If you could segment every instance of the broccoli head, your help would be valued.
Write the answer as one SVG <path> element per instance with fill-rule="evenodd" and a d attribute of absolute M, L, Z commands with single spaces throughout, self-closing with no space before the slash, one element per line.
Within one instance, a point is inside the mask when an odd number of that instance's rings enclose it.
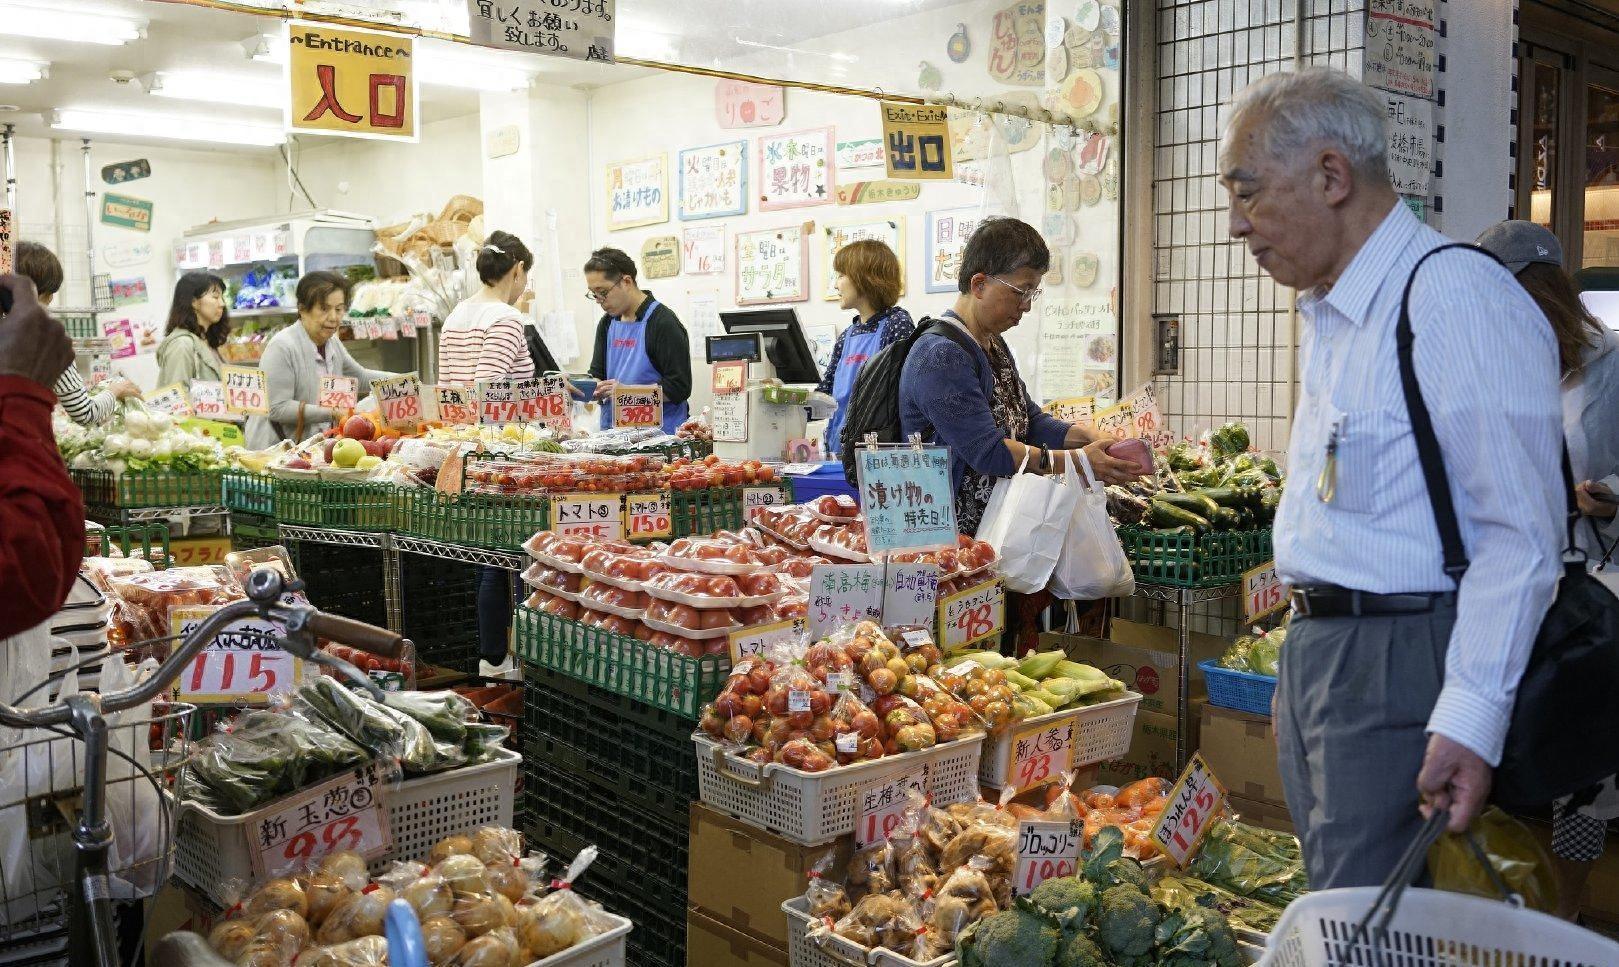
<path fill-rule="evenodd" d="M 1118 962 L 1144 957 L 1154 949 L 1155 932 L 1161 918 L 1158 908 L 1139 888 L 1130 884 L 1121 884 L 1107 888 L 1102 894 L 1095 922 L 1095 939 L 1109 959 Z"/>
<path fill-rule="evenodd" d="M 1070 936 L 1059 948 L 1055 967 L 1110 967 L 1098 946 L 1086 934 L 1077 932 Z"/>
<path fill-rule="evenodd" d="M 1134 885 L 1144 892 L 1148 887 L 1148 877 L 1138 861 L 1123 854 L 1123 833 L 1118 827 L 1108 826 L 1098 831 L 1092 841 L 1091 851 L 1082 869 L 1083 877 L 1098 888 L 1103 889 L 1122 883 Z"/>
<path fill-rule="evenodd" d="M 1027 895 L 1026 901 L 1055 922 L 1065 931 L 1084 929 L 1096 904 L 1095 889 L 1091 883 L 1075 877 L 1046 879 Z"/>
<path fill-rule="evenodd" d="M 1053 967 L 1060 938 L 1059 931 L 1039 915 L 1015 907 L 979 921 L 958 937 L 957 952 L 961 967 Z"/>
<path fill-rule="evenodd" d="M 1158 924 L 1154 935 L 1159 967 L 1242 967 L 1245 960 L 1238 947 L 1236 938 L 1225 917 L 1217 911 L 1199 906 L 1170 913 Z"/>

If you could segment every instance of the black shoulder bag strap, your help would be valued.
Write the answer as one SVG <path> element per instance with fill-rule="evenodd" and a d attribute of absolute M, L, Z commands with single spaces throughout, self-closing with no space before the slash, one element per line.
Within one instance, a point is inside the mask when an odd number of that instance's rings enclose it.
<path fill-rule="evenodd" d="M 1423 263 L 1436 254 L 1452 249 L 1465 249 L 1498 261 L 1492 253 L 1469 243 L 1450 243 L 1435 248 L 1424 254 L 1413 268 L 1404 288 L 1396 331 L 1396 347 L 1402 387 L 1443 552 L 1444 571 L 1459 585 L 1470 564 L 1462 538 L 1440 446 L 1415 371 L 1412 352 L 1414 339 L 1410 316 L 1410 297 L 1416 276 Z M 1574 548 L 1574 525 L 1578 515 L 1573 496 L 1573 481 L 1566 444 L 1561 459 L 1568 513 L 1567 548 Z"/>

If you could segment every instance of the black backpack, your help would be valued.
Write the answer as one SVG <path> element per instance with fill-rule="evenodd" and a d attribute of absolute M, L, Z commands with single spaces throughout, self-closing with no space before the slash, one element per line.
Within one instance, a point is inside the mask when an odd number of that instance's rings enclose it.
<path fill-rule="evenodd" d="M 905 339 L 881 350 L 859 370 L 847 405 L 848 410 L 837 447 L 846 479 L 851 486 L 858 486 L 855 456 L 855 446 L 864 442 L 867 434 L 874 434 L 878 443 L 898 443 L 901 439 L 899 388 L 903 366 L 913 346 L 927 332 L 939 333 L 953 340 L 972 356 L 971 338 L 957 326 L 949 322 L 925 317 L 917 329 Z"/>

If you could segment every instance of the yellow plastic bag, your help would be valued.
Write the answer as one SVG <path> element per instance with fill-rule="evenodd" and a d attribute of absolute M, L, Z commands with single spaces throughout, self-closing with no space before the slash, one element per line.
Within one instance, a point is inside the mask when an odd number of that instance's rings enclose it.
<path fill-rule="evenodd" d="M 1472 825 L 1470 831 L 1490 863 L 1509 889 L 1519 894 L 1530 909 L 1555 914 L 1559 901 L 1557 877 L 1550 859 L 1533 835 L 1521 822 L 1493 806 L 1486 809 Z M 1437 889 L 1501 900 L 1501 892 L 1481 863 L 1465 836 L 1446 833 L 1428 850 L 1428 867 Z"/>

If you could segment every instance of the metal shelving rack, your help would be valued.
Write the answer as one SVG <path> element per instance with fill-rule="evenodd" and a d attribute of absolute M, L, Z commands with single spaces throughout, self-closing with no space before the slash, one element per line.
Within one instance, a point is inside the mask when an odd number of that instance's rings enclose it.
<path fill-rule="evenodd" d="M 398 554 L 393 542 L 397 539 L 393 534 L 363 532 L 282 524 L 278 524 L 277 531 L 281 541 L 302 541 L 334 545 L 377 549 L 382 550 L 384 598 L 388 629 L 396 633 L 401 633 L 403 625 L 401 578 Z"/>
<path fill-rule="evenodd" d="M 1169 605 L 1177 607 L 1177 638 L 1178 642 L 1177 665 L 1178 684 L 1176 754 L 1176 771 L 1184 769 L 1188 756 L 1187 744 L 1190 698 L 1190 628 L 1192 609 L 1197 605 L 1226 599 L 1238 595 L 1240 584 L 1234 583 L 1210 587 L 1192 588 L 1158 584 L 1137 583 L 1134 596 L 1157 603 L 1160 625 Z"/>
<path fill-rule="evenodd" d="M 494 567 L 516 572 L 521 571 L 527 566 L 528 558 L 524 554 L 454 544 L 416 537 L 394 534 L 389 536 L 393 547 L 397 552 L 410 553 L 448 561 Z"/>

